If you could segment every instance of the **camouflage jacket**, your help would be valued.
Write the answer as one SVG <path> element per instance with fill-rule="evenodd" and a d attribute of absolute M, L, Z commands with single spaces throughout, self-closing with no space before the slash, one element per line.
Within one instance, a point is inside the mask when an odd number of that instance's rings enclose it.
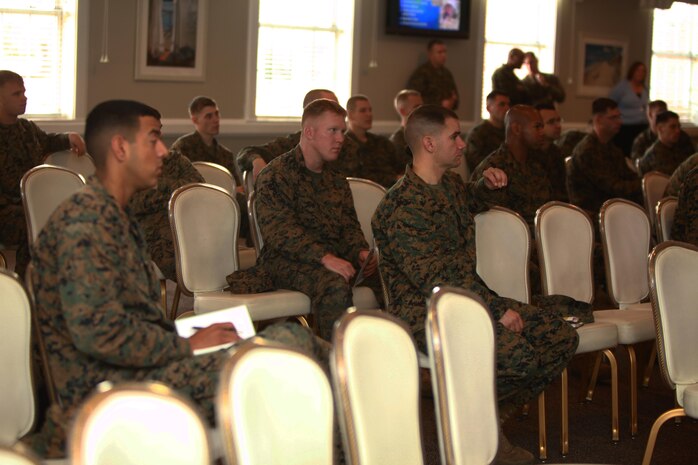
<path fill-rule="evenodd" d="M 233 153 L 214 138 L 212 146 L 207 146 L 197 131 L 180 137 L 171 145 L 171 150 L 179 152 L 188 158 L 190 162 L 200 161 L 216 163 L 228 169 L 233 176 L 237 186 L 242 186 L 241 177 L 236 165 Z"/>
<path fill-rule="evenodd" d="M 517 104 L 528 104 L 529 100 L 529 97 L 521 80 L 515 75 L 513 65 L 503 64 L 492 74 L 492 90 L 503 92 L 510 98 L 510 105 L 513 106 Z"/>
<path fill-rule="evenodd" d="M 577 144 L 589 134 L 589 132 L 582 131 L 576 130 L 567 130 L 554 142 L 560 149 L 563 160 L 568 157 L 572 155 L 573 151 Z"/>
<path fill-rule="evenodd" d="M 436 68 L 427 62 L 418 67 L 412 74 L 409 79 L 407 84 L 407 88 L 419 91 L 425 104 L 432 104 L 441 105 L 443 100 L 450 98 L 454 91 L 458 96 L 458 91 L 452 73 L 444 66 Z M 453 109 L 455 110 L 459 104 L 457 100 Z"/>
<path fill-rule="evenodd" d="M 683 184 L 680 189 L 678 203 L 674 218 L 671 236 L 672 240 L 686 242 L 698 246 L 698 168 L 693 168 L 687 175 Z"/>
<path fill-rule="evenodd" d="M 686 175 L 698 165 L 698 153 L 694 153 L 677 167 L 671 176 L 663 196 L 678 196 L 680 188 L 684 181 Z"/>
<path fill-rule="evenodd" d="M 568 202 L 568 197 L 566 183 L 566 178 L 565 161 L 560 148 L 553 143 L 547 149 L 543 149 L 532 152 L 530 156 L 539 160 L 547 172 L 552 188 L 552 199 Z"/>
<path fill-rule="evenodd" d="M 466 137 L 466 146 L 464 150 L 464 154 L 467 164 L 469 172 L 472 173 L 476 168 L 489 154 L 498 149 L 505 139 L 505 132 L 504 127 L 498 128 L 491 124 L 488 120 L 485 120 L 473 127 Z"/>
<path fill-rule="evenodd" d="M 570 166 L 567 172 L 567 185 L 570 202 L 586 210 L 592 214 L 592 218 L 596 218 L 602 204 L 608 199 L 619 197 L 627 199 L 642 205 L 641 186 L 641 181 L 637 174 L 630 170 L 626 164 L 624 155 L 620 149 L 611 142 L 605 144 L 601 143 L 595 133 L 590 133 L 574 149 Z"/>
<path fill-rule="evenodd" d="M 347 138 L 353 140 L 358 147 L 358 151 L 361 162 L 361 178 L 369 179 L 389 189 L 404 171 L 405 165 L 398 159 L 394 145 L 385 137 L 368 132 L 366 133 L 367 139 L 365 143 L 360 141 L 352 131 L 348 130 L 345 134 Z"/>
<path fill-rule="evenodd" d="M 651 145 L 655 143 L 657 139 L 657 135 L 652 132 L 650 128 L 648 128 L 643 131 L 634 139 L 631 152 L 632 159 L 640 158 L 644 155 Z M 684 152 L 690 154 L 694 152 L 694 147 L 691 138 L 685 131 L 681 130 L 677 146 L 681 152 Z"/>
<path fill-rule="evenodd" d="M 289 152 L 275 159 L 260 173 L 256 182 L 256 208 L 259 225 L 264 243 L 260 259 L 261 263 L 278 257 L 310 264 L 319 264 L 325 254 L 330 253 L 349 261 L 356 267 L 360 250 L 368 248 L 355 212 L 351 191 L 344 175 L 326 165 L 321 173 L 315 173 L 306 168 L 300 145 Z"/>
<path fill-rule="evenodd" d="M 394 145 L 396 149 L 396 154 L 400 162 L 403 167 L 404 172 L 404 166 L 412 163 L 412 153 L 405 139 L 404 127 L 400 126 L 396 131 L 392 133 L 389 139 Z"/>
<path fill-rule="evenodd" d="M 137 192 L 129 202 L 129 206 L 143 231 L 147 242 L 150 255 L 165 277 L 170 280 L 176 281 L 176 271 L 172 231 L 170 225 L 168 204 L 173 192 L 178 188 L 187 184 L 204 182 L 203 178 L 186 157 L 176 150 L 171 150 L 167 157 L 163 160 L 163 171 L 155 188 Z"/>
<path fill-rule="evenodd" d="M 564 101 L 566 96 L 564 89 L 558 78 L 552 74 L 541 73 L 544 77 L 548 85 L 544 86 L 541 84 L 530 74 L 525 77 L 521 81 L 528 96 L 530 105 L 560 103 Z"/>
<path fill-rule="evenodd" d="M 640 176 L 655 170 L 671 176 L 678 166 L 690 156 L 693 152 L 693 148 L 679 145 L 678 143 L 673 147 L 669 147 L 657 139 L 639 160 L 638 165 Z"/>

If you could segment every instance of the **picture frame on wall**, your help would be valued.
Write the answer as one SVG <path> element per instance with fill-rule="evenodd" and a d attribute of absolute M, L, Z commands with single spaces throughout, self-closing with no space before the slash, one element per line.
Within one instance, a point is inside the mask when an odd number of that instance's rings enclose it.
<path fill-rule="evenodd" d="M 135 80 L 187 81 L 204 81 L 206 20 L 208 12 L 208 0 L 138 0 L 137 11 L 137 30 L 135 58 Z"/>
<path fill-rule="evenodd" d="M 612 88 L 623 78 L 627 65 L 627 51 L 628 45 L 626 41 L 591 37 L 582 35 L 579 42 L 579 57 L 577 83 L 577 94 L 581 96 L 598 97 L 607 96 Z"/>

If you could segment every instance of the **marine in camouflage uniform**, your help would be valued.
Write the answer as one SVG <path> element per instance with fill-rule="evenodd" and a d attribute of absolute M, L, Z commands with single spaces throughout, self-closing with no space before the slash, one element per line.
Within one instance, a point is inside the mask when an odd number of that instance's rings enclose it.
<path fill-rule="evenodd" d="M 497 128 L 489 120 L 484 120 L 473 128 L 468 134 L 465 141 L 466 145 L 464 152 L 465 159 L 467 163 L 469 172 L 473 172 L 480 163 L 490 154 L 499 148 L 505 139 L 505 131 L 504 126 Z"/>
<path fill-rule="evenodd" d="M 568 198 L 566 183 L 566 174 L 564 158 L 561 149 L 553 143 L 546 149 L 537 150 L 531 153 L 531 157 L 537 160 L 544 168 L 552 187 L 552 199 L 567 202 Z"/>
<path fill-rule="evenodd" d="M 137 192 L 128 203 L 133 213 L 144 233 L 150 255 L 160 270 L 167 279 L 176 282 L 176 265 L 172 232 L 169 220 L 169 200 L 176 189 L 190 183 L 204 183 L 204 179 L 185 156 L 177 150 L 170 150 L 169 154 L 163 161 L 162 173 L 155 188 Z"/>
<path fill-rule="evenodd" d="M 407 84 L 407 88 L 419 91 L 425 104 L 433 104 L 442 105 L 442 102 L 451 98 L 453 94 L 458 95 L 457 88 L 452 73 L 444 66 L 437 67 L 433 65 L 428 61 L 417 68 L 410 77 Z M 457 108 L 457 103 L 453 109 Z"/>
<path fill-rule="evenodd" d="M 657 141 L 657 134 L 653 132 L 650 127 L 638 134 L 633 142 L 631 153 L 631 158 L 636 159 L 641 158 L 650 147 L 653 144 Z M 681 151 L 690 154 L 695 150 L 690 136 L 683 130 L 681 130 L 678 143 Z"/>
<path fill-rule="evenodd" d="M 492 89 L 498 91 L 502 92 L 509 96 L 511 106 L 519 104 L 528 104 L 529 98 L 525 88 L 521 80 L 516 75 L 514 72 L 515 66 L 508 63 L 499 67 L 492 75 Z"/>
<path fill-rule="evenodd" d="M 36 311 L 61 405 L 52 405 L 47 414 L 47 420 L 41 432 L 27 439 L 36 452 L 53 457 L 63 455 L 66 433 L 80 404 L 100 382 L 149 381 L 163 382 L 193 399 L 210 421 L 214 420 L 213 404 L 221 368 L 230 355 L 227 350 L 194 357 L 188 340 L 178 336 L 172 322 L 164 318 L 159 303 L 159 284 L 150 262 L 145 238 L 131 210 L 122 208 L 94 175 L 85 188 L 62 204 L 52 216 L 33 247 L 35 266 L 32 276 L 36 301 Z M 303 348 L 321 360 L 327 361 L 326 347 L 298 325 L 275 325 L 262 332 L 260 336 Z"/>
<path fill-rule="evenodd" d="M 544 86 L 541 84 L 530 74 L 524 77 L 521 82 L 528 97 L 529 104 L 534 105 L 544 103 L 564 102 L 565 96 L 565 92 L 558 78 L 554 74 L 540 73 L 544 78 L 548 85 Z"/>
<path fill-rule="evenodd" d="M 372 226 L 381 255 L 379 266 L 390 296 L 390 311 L 409 325 L 420 348 L 425 349 L 425 324 L 427 300 L 435 286 L 456 286 L 472 291 L 479 295 L 488 307 L 494 320 L 498 321 L 509 308 L 519 313 L 524 322 L 524 328 L 521 334 L 508 330 L 500 323 L 496 324 L 497 358 L 497 390 L 501 411 L 504 404 L 508 410 L 531 400 L 559 375 L 574 354 L 578 341 L 577 333 L 554 312 L 498 296 L 485 285 L 476 273 L 475 228 L 472 213 L 484 206 L 474 199 L 484 190 L 484 180 L 465 185 L 455 173 L 446 172 L 438 185 L 428 185 L 408 167 L 405 174 L 387 194 L 373 217 Z"/>
<path fill-rule="evenodd" d="M 664 197 L 669 196 L 678 196 L 680 188 L 683 183 L 685 178 L 690 171 L 698 165 L 698 153 L 694 153 L 677 167 L 671 176 L 664 193 Z"/>
<path fill-rule="evenodd" d="M 560 148 L 561 155 L 563 160 L 568 157 L 571 156 L 577 144 L 590 133 L 586 131 L 572 130 L 567 130 L 553 143 Z"/>
<path fill-rule="evenodd" d="M 412 154 L 407 143 L 405 139 L 404 128 L 402 126 L 390 135 L 389 139 L 391 143 L 392 142 L 395 147 L 396 151 L 396 155 L 402 166 L 404 172 L 404 166 L 412 162 Z"/>
<path fill-rule="evenodd" d="M 659 140 L 656 140 L 638 161 L 639 174 L 641 176 L 651 171 L 658 171 L 671 176 L 681 163 L 687 159 L 693 152 L 693 147 L 681 146 L 677 143 L 676 145 L 670 147 Z"/>
<path fill-rule="evenodd" d="M 352 131 L 348 130 L 345 134 L 347 138 L 354 141 L 358 147 L 358 151 L 361 162 L 361 171 L 359 177 L 373 181 L 389 189 L 404 171 L 405 166 L 398 157 L 394 146 L 386 137 L 366 132 L 367 142 L 360 141 Z"/>
<path fill-rule="evenodd" d="M 698 168 L 693 168 L 687 175 L 683 184 L 680 189 L 678 203 L 674 218 L 671 235 L 672 240 L 686 242 L 698 246 Z"/>

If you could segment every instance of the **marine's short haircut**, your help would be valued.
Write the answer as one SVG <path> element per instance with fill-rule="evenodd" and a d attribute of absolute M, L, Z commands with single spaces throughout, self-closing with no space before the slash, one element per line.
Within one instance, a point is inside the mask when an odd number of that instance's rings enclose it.
<path fill-rule="evenodd" d="M 0 86 L 4 86 L 6 83 L 11 82 L 23 85 L 24 81 L 21 75 L 9 70 L 0 70 Z"/>
<path fill-rule="evenodd" d="M 140 102 L 128 100 L 109 100 L 99 104 L 90 111 L 85 121 L 85 139 L 87 152 L 93 157 L 96 167 L 101 168 L 105 165 L 112 137 L 117 134 L 121 134 L 132 143 L 135 139 L 135 135 L 140 127 L 140 117 L 149 116 L 161 120 L 161 115 L 157 110 Z"/>
<path fill-rule="evenodd" d="M 407 102 L 409 98 L 413 96 L 417 96 L 421 97 L 421 93 L 419 91 L 412 89 L 401 89 L 397 94 L 394 99 L 394 105 L 396 109 L 400 108 Z"/>
<path fill-rule="evenodd" d="M 456 113 L 439 105 L 429 104 L 425 104 L 414 109 L 407 119 L 405 127 L 405 138 L 413 154 L 417 152 L 416 150 L 421 142 L 422 137 L 429 135 L 437 135 L 444 127 L 448 118 L 459 120 Z"/>
<path fill-rule="evenodd" d="M 662 100 L 654 100 L 650 102 L 649 101 L 648 108 L 650 111 L 655 111 L 659 110 L 659 112 L 666 111 L 668 110 L 668 106 L 666 102 Z"/>
<path fill-rule="evenodd" d="M 197 96 L 190 102 L 189 107 L 189 112 L 190 116 L 197 115 L 203 108 L 211 106 L 217 107 L 217 103 L 212 99 L 206 96 Z"/>
<path fill-rule="evenodd" d="M 439 45 L 444 45 L 444 41 L 440 39 L 431 39 L 427 44 L 427 50 L 430 51 L 431 51 L 434 46 Z"/>
<path fill-rule="evenodd" d="M 498 96 L 503 96 L 509 98 L 511 97 L 506 93 L 498 90 L 492 90 L 486 97 L 486 102 L 490 104 L 494 102 Z"/>
<path fill-rule="evenodd" d="M 656 116 L 655 121 L 657 125 L 667 122 L 673 119 L 679 120 L 679 115 L 676 113 L 672 111 L 663 111 Z"/>
<path fill-rule="evenodd" d="M 312 101 L 307 105 L 305 106 L 301 120 L 301 125 L 304 126 L 307 120 L 319 117 L 321 115 L 326 112 L 330 112 L 338 115 L 344 118 L 347 116 L 347 111 L 336 102 L 329 99 L 317 99 Z"/>
<path fill-rule="evenodd" d="M 335 95 L 334 92 L 328 89 L 313 89 L 308 91 L 305 96 L 303 100 L 303 108 L 313 101 L 318 99 L 323 98 L 323 94 L 330 94 Z"/>
<path fill-rule="evenodd" d="M 603 97 L 595 99 L 592 103 L 592 115 L 596 115 L 605 114 L 609 110 L 618 108 L 617 102 L 609 98 Z"/>
<path fill-rule="evenodd" d="M 367 96 L 361 94 L 357 94 L 357 95 L 352 96 L 347 100 L 346 107 L 347 112 L 351 112 L 355 110 L 357 105 L 357 102 L 361 101 L 365 101 L 370 102 Z"/>
<path fill-rule="evenodd" d="M 534 108 L 539 111 L 542 110 L 548 110 L 557 111 L 553 103 L 539 103 L 534 106 Z"/>

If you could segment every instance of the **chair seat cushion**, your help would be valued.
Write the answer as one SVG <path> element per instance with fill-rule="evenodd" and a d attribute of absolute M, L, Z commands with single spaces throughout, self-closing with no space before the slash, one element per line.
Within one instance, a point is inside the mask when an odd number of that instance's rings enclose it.
<path fill-rule="evenodd" d="M 683 407 L 687 415 L 692 418 L 698 419 L 698 384 L 694 384 L 685 388 L 683 394 Z"/>
<path fill-rule="evenodd" d="M 618 332 L 616 326 L 611 323 L 595 321 L 596 322 L 583 325 L 577 329 L 579 337 L 579 343 L 576 354 L 588 353 L 610 348 L 616 347 L 618 343 Z"/>
<path fill-rule="evenodd" d="M 595 320 L 599 322 L 605 322 L 615 324 L 618 329 L 618 342 L 621 344 L 634 344 L 640 342 L 654 340 L 656 336 L 652 312 L 647 311 L 642 309 L 638 310 L 626 309 L 621 310 L 615 309 L 610 310 L 593 311 Z"/>
<path fill-rule="evenodd" d="M 194 312 L 198 314 L 240 305 L 247 305 L 252 321 L 258 321 L 276 318 L 310 314 L 310 298 L 301 292 L 286 290 L 279 290 L 255 294 L 233 294 L 223 290 L 196 293 L 194 297 Z"/>
<path fill-rule="evenodd" d="M 372 289 L 368 287 L 362 286 L 358 286 L 353 289 L 353 303 L 357 310 L 379 310 L 380 306 Z"/>
<path fill-rule="evenodd" d="M 651 307 L 651 303 L 649 302 L 645 302 L 643 303 L 637 303 L 625 305 L 621 305 L 621 309 L 624 310 L 638 310 L 647 311 L 651 312 L 652 308 Z"/>

